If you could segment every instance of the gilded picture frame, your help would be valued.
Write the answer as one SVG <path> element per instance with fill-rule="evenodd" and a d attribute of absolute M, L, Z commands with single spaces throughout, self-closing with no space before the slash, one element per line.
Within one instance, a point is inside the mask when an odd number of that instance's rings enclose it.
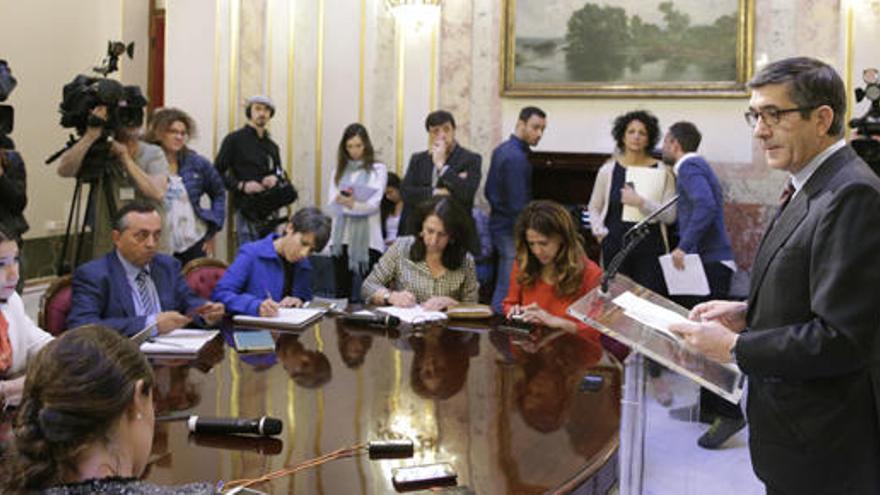
<path fill-rule="evenodd" d="M 749 96 L 745 84 L 751 78 L 753 69 L 754 0 L 504 0 L 501 48 L 501 95 L 515 97 L 641 97 L 740 98 Z"/>

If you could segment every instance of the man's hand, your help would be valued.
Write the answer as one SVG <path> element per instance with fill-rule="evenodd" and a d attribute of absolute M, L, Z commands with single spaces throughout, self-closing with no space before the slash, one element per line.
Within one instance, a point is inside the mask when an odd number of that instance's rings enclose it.
<path fill-rule="evenodd" d="M 254 181 L 248 181 L 244 183 L 243 192 L 246 194 L 254 194 L 262 192 L 266 189 L 260 182 Z"/>
<path fill-rule="evenodd" d="M 699 322 L 708 321 L 717 321 L 732 331 L 738 333 L 744 330 L 746 326 L 746 321 L 747 303 L 738 301 L 725 301 L 716 300 L 699 304 L 692 309 L 689 314 L 689 319 Z"/>
<path fill-rule="evenodd" d="M 116 140 L 112 140 L 110 143 L 112 153 L 121 161 L 123 161 L 127 158 L 130 158 L 130 153 L 129 148 L 127 145 Z"/>
<path fill-rule="evenodd" d="M 684 258 L 686 253 L 680 248 L 676 248 L 670 253 L 673 264 L 674 267 L 679 270 L 684 270 L 685 264 Z"/>
<path fill-rule="evenodd" d="M 278 315 L 279 304 L 272 299 L 268 298 L 263 300 L 259 307 L 259 317 L 273 317 Z"/>
<path fill-rule="evenodd" d="M 270 189 L 276 186 L 278 182 L 278 178 L 275 174 L 271 174 L 266 176 L 262 179 L 261 183 L 266 189 Z"/>
<path fill-rule="evenodd" d="M 176 311 L 168 311 L 157 314 L 156 320 L 157 330 L 159 334 L 164 334 L 173 330 L 185 327 L 191 320 L 191 318 Z"/>
<path fill-rule="evenodd" d="M 415 306 L 416 302 L 416 298 L 411 292 L 407 291 L 396 291 L 390 293 L 388 299 L 391 305 L 398 307 L 411 307 Z"/>
<path fill-rule="evenodd" d="M 225 308 L 223 304 L 218 302 L 208 302 L 194 310 L 197 314 L 201 315 L 203 320 L 209 325 L 215 325 L 221 321 L 225 313 Z"/>
<path fill-rule="evenodd" d="M 670 324 L 669 329 L 675 333 L 681 335 L 687 344 L 712 360 L 722 363 L 731 363 L 731 352 L 736 342 L 738 335 L 717 321 L 707 321 L 700 323 L 685 322 Z"/>
<path fill-rule="evenodd" d="M 457 305 L 458 301 L 450 297 L 444 296 L 432 296 L 422 304 L 423 309 L 430 311 L 442 311 Z"/>
<path fill-rule="evenodd" d="M 446 143 L 442 140 L 436 140 L 432 145 L 430 152 L 434 165 L 439 169 L 445 166 L 447 157 L 447 148 Z"/>
<path fill-rule="evenodd" d="M 620 190 L 621 194 L 621 201 L 623 204 L 640 208 L 644 205 L 644 200 L 630 185 L 626 185 Z"/>
<path fill-rule="evenodd" d="M 298 308 L 303 306 L 303 301 L 297 297 L 287 296 L 280 301 L 279 306 L 283 308 Z"/>

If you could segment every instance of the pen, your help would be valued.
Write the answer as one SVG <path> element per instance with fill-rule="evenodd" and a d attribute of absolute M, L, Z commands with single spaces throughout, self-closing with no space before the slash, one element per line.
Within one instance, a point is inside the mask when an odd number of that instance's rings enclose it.
<path fill-rule="evenodd" d="M 273 297 L 269 290 L 267 288 L 263 289 L 265 290 L 266 295 L 269 300 L 273 300 L 274 301 Z"/>

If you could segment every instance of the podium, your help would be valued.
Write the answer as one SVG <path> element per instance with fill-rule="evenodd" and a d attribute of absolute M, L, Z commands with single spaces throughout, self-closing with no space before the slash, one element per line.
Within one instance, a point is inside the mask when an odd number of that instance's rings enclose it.
<path fill-rule="evenodd" d="M 744 376 L 735 364 L 722 364 L 708 358 L 687 346 L 681 341 L 651 326 L 640 313 L 625 309 L 636 296 L 642 306 L 653 308 L 653 312 L 661 316 L 687 317 L 686 309 L 638 284 L 623 275 L 618 275 L 610 282 L 607 294 L 597 288 L 572 304 L 568 309 L 569 314 L 630 347 L 633 351 L 626 359 L 621 409 L 620 458 L 620 495 L 640 495 L 643 490 L 644 474 L 646 403 L 644 355 L 733 403 L 737 403 L 743 394 Z"/>

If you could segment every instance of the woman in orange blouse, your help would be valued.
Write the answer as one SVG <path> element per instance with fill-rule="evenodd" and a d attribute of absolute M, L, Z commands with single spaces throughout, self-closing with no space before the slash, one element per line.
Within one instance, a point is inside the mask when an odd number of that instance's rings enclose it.
<path fill-rule="evenodd" d="M 595 330 L 567 315 L 566 308 L 599 284 L 602 274 L 601 269 L 587 257 L 579 240 L 573 219 L 565 209 L 555 202 L 540 200 L 529 203 L 519 216 L 515 229 L 516 255 L 508 293 L 503 303 L 503 309 L 508 318 L 518 315 L 526 322 L 577 333 L 598 340 L 599 336 Z"/>

